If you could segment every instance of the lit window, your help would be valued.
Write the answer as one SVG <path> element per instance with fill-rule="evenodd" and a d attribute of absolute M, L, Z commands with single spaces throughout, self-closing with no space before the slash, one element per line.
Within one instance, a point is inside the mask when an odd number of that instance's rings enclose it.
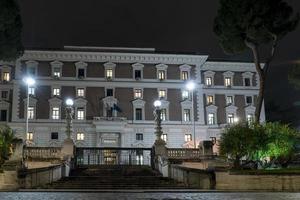
<path fill-rule="evenodd" d="M 185 134 L 185 142 L 189 142 L 192 141 L 192 135 L 190 134 Z"/>
<path fill-rule="evenodd" d="M 165 74 L 166 73 L 165 70 L 158 70 L 158 79 L 161 80 L 165 80 L 166 79 Z"/>
<path fill-rule="evenodd" d="M 59 107 L 53 107 L 52 110 L 52 119 L 59 119 L 60 117 L 60 111 Z"/>
<path fill-rule="evenodd" d="M 166 109 L 161 109 L 161 115 L 160 116 L 162 121 L 166 121 Z"/>
<path fill-rule="evenodd" d="M 183 90 L 182 93 L 182 99 L 184 100 L 189 98 L 189 91 L 185 90 Z"/>
<path fill-rule="evenodd" d="M 33 87 L 29 87 L 28 90 L 28 94 L 34 96 L 35 94 L 35 88 Z"/>
<path fill-rule="evenodd" d="M 3 81 L 5 81 L 9 82 L 10 80 L 10 73 L 8 72 L 4 72 L 3 75 Z"/>
<path fill-rule="evenodd" d="M 85 92 L 84 88 L 78 88 L 77 91 L 77 96 L 80 97 L 84 97 L 85 93 Z"/>
<path fill-rule="evenodd" d="M 58 132 L 51 132 L 51 140 L 58 140 Z"/>
<path fill-rule="evenodd" d="M 112 79 L 113 75 L 113 70 L 111 69 L 106 69 L 106 78 L 111 79 Z"/>
<path fill-rule="evenodd" d="M 159 90 L 159 98 L 165 98 L 166 96 L 166 90 Z"/>
<path fill-rule="evenodd" d="M 34 119 L 34 107 L 28 107 L 28 113 L 27 111 L 28 119 Z"/>
<path fill-rule="evenodd" d="M 85 140 L 84 139 L 84 135 L 85 137 L 84 133 L 77 133 L 77 135 L 76 139 L 79 141 Z"/>
<path fill-rule="evenodd" d="M 246 99 L 246 103 L 247 105 L 251 105 L 253 103 L 252 96 L 247 96 Z"/>
<path fill-rule="evenodd" d="M 215 114 L 213 113 L 209 113 L 208 116 L 208 124 L 210 125 L 214 125 L 215 123 Z"/>
<path fill-rule="evenodd" d="M 251 87 L 251 79 L 249 78 L 245 78 L 244 81 L 245 86 L 249 87 L 250 85 Z"/>
<path fill-rule="evenodd" d="M 53 88 L 53 96 L 60 96 L 60 88 Z"/>
<path fill-rule="evenodd" d="M 54 67 L 53 70 L 53 76 L 58 78 L 61 77 L 61 69 L 58 67 Z"/>
<path fill-rule="evenodd" d="M 142 98 L 142 90 L 140 89 L 135 89 L 134 92 L 134 98 Z"/>
<path fill-rule="evenodd" d="M 141 79 L 141 70 L 136 70 L 134 71 L 135 79 Z"/>
<path fill-rule="evenodd" d="M 141 133 L 136 133 L 136 140 L 143 140 L 143 134 Z"/>
<path fill-rule="evenodd" d="M 253 114 L 247 114 L 247 121 L 248 123 L 252 123 L 254 118 Z"/>
<path fill-rule="evenodd" d="M 229 124 L 233 124 L 234 122 L 234 114 L 230 113 L 229 115 L 228 113 L 227 120 Z"/>
<path fill-rule="evenodd" d="M 226 96 L 226 104 L 228 105 L 232 105 L 233 103 L 233 96 Z"/>
<path fill-rule="evenodd" d="M 212 95 L 207 95 L 207 104 L 213 104 L 213 99 L 214 99 Z"/>
<path fill-rule="evenodd" d="M 228 87 L 232 86 L 232 81 L 231 77 L 225 77 L 225 86 Z"/>
<path fill-rule="evenodd" d="M 78 74 L 77 73 L 78 77 L 79 78 L 84 78 L 85 76 L 85 69 L 83 68 L 78 68 L 78 72 L 77 70 Z"/>
<path fill-rule="evenodd" d="M 77 119 L 80 120 L 84 120 L 85 110 L 82 108 L 78 108 L 77 111 Z"/>
<path fill-rule="evenodd" d="M 184 116 L 184 121 L 190 121 L 190 109 L 185 109 L 183 110 L 184 114 L 183 112 Z"/>
<path fill-rule="evenodd" d="M 212 78 L 210 77 L 206 77 L 205 82 L 206 87 L 207 86 L 211 86 L 212 84 Z"/>
<path fill-rule="evenodd" d="M 26 140 L 31 141 L 33 141 L 33 132 L 28 132 L 26 136 Z"/>
<path fill-rule="evenodd" d="M 181 75 L 181 79 L 184 80 L 188 80 L 189 76 L 188 78 L 188 71 L 182 71 Z"/>
<path fill-rule="evenodd" d="M 142 109 L 140 108 L 136 108 L 135 113 L 135 120 L 142 120 Z"/>
<path fill-rule="evenodd" d="M 161 137 L 161 139 L 165 141 L 166 143 L 167 141 L 167 134 L 162 134 Z"/>

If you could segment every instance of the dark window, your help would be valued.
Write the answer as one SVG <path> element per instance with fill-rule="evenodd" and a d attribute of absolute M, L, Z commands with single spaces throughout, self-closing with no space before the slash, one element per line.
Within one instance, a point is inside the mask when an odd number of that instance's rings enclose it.
<path fill-rule="evenodd" d="M 1 110 L 0 117 L 0 121 L 7 121 L 7 110 Z"/>
<path fill-rule="evenodd" d="M 27 74 L 30 75 L 35 76 L 35 70 L 36 72 L 35 67 L 28 67 L 27 70 Z"/>
<path fill-rule="evenodd" d="M 251 86 L 250 79 L 251 78 L 245 78 L 245 86 Z"/>
<path fill-rule="evenodd" d="M 113 89 L 107 89 L 106 92 L 106 96 L 113 96 Z"/>
<path fill-rule="evenodd" d="M 248 104 L 252 104 L 252 96 L 247 96 L 246 99 L 246 103 Z"/>
<path fill-rule="evenodd" d="M 86 77 L 85 76 L 85 69 L 81 68 L 79 68 L 78 71 L 78 78 Z"/>
<path fill-rule="evenodd" d="M 143 140 L 143 134 L 141 133 L 137 133 L 136 136 L 136 140 Z"/>
<path fill-rule="evenodd" d="M 135 79 L 137 79 L 141 78 L 141 70 L 135 70 Z"/>
<path fill-rule="evenodd" d="M 58 132 L 52 132 L 51 135 L 51 139 L 54 140 L 58 140 Z"/>
<path fill-rule="evenodd" d="M 8 98 L 8 91 L 2 91 L 1 94 L 1 98 L 5 99 Z"/>
<path fill-rule="evenodd" d="M 135 116 L 136 114 L 135 119 L 138 120 L 142 120 L 142 109 L 141 108 L 137 108 L 136 111 Z"/>

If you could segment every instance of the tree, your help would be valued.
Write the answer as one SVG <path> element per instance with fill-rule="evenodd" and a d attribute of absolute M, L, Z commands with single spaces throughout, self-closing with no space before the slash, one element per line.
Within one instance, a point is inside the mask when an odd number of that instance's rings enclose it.
<path fill-rule="evenodd" d="M 297 89 L 300 89 L 300 63 L 295 63 L 290 69 L 288 73 L 288 78 L 290 83 L 294 85 L 293 86 Z"/>
<path fill-rule="evenodd" d="M 1 126 L 0 127 L 0 166 L 2 166 L 7 159 L 8 161 L 10 154 L 11 156 L 12 150 L 12 146 L 13 142 L 17 139 L 14 136 L 12 129 L 5 125 Z"/>
<path fill-rule="evenodd" d="M 14 60 L 23 54 L 23 46 L 21 41 L 22 23 L 20 14 L 20 10 L 16 0 L 1 0 L 0 3 L 0 60 L 9 61 Z"/>
<path fill-rule="evenodd" d="M 220 0 L 220 7 L 214 22 L 214 31 L 218 38 L 218 40 L 224 51 L 229 54 L 241 53 L 247 50 L 251 50 L 256 70 L 259 76 L 260 89 L 256 104 L 255 121 L 259 122 L 260 115 L 264 96 L 265 86 L 265 82 L 270 65 L 275 55 L 278 43 L 285 35 L 295 29 L 299 20 L 299 13 L 293 16 L 293 9 L 287 3 L 282 0 Z M 263 59 L 261 59 L 261 53 L 267 49 L 268 53 L 264 52 L 267 56 Z"/>

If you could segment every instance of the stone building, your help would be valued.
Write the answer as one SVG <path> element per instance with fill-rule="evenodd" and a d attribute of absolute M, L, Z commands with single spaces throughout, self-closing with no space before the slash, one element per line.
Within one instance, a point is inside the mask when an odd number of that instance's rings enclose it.
<path fill-rule="evenodd" d="M 220 137 L 221 130 L 225 125 L 239 121 L 249 121 L 253 119 L 255 109 L 254 105 L 258 92 L 258 77 L 253 63 L 231 62 L 218 62 L 208 61 L 208 56 L 198 55 L 166 54 L 157 53 L 154 49 L 120 48 L 100 48 L 66 47 L 62 50 L 26 50 L 23 56 L 15 62 L 1 62 L 0 67 L 1 80 L 0 87 L 1 96 L 0 105 L 0 123 L 8 123 L 16 132 L 17 136 L 26 139 L 28 144 L 34 146 L 59 146 L 66 137 L 65 130 L 65 99 L 70 98 L 74 99 L 73 139 L 77 146 L 94 147 L 151 147 L 155 140 L 154 130 L 153 102 L 158 99 L 162 101 L 163 137 L 169 147 L 176 148 L 192 146 L 194 140 L 198 143 L 203 140 L 209 140 Z M 22 79 L 28 75 L 36 79 L 36 84 L 29 88 L 30 98 L 27 112 L 27 88 Z M 193 79 L 196 85 L 193 95 L 186 88 L 186 82 Z M 26 112 L 29 119 L 29 132 L 25 134 L 25 124 Z M 264 111 L 260 120 L 264 120 Z"/>

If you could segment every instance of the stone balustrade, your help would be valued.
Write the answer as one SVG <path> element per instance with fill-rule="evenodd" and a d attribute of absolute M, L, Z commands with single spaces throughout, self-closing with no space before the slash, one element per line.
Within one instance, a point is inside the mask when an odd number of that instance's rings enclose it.
<path fill-rule="evenodd" d="M 62 155 L 61 154 L 61 147 L 28 147 L 24 148 L 24 155 L 27 160 L 33 160 L 46 159 L 44 160 L 51 159 L 61 159 Z"/>
<path fill-rule="evenodd" d="M 167 157 L 170 159 L 199 159 L 201 156 L 201 151 L 200 153 L 199 149 L 195 149 L 179 148 L 168 148 L 167 151 Z"/>
<path fill-rule="evenodd" d="M 93 117 L 94 121 L 113 121 L 122 122 L 128 120 L 126 118 L 122 117 L 94 117 L 94 119 Z"/>

